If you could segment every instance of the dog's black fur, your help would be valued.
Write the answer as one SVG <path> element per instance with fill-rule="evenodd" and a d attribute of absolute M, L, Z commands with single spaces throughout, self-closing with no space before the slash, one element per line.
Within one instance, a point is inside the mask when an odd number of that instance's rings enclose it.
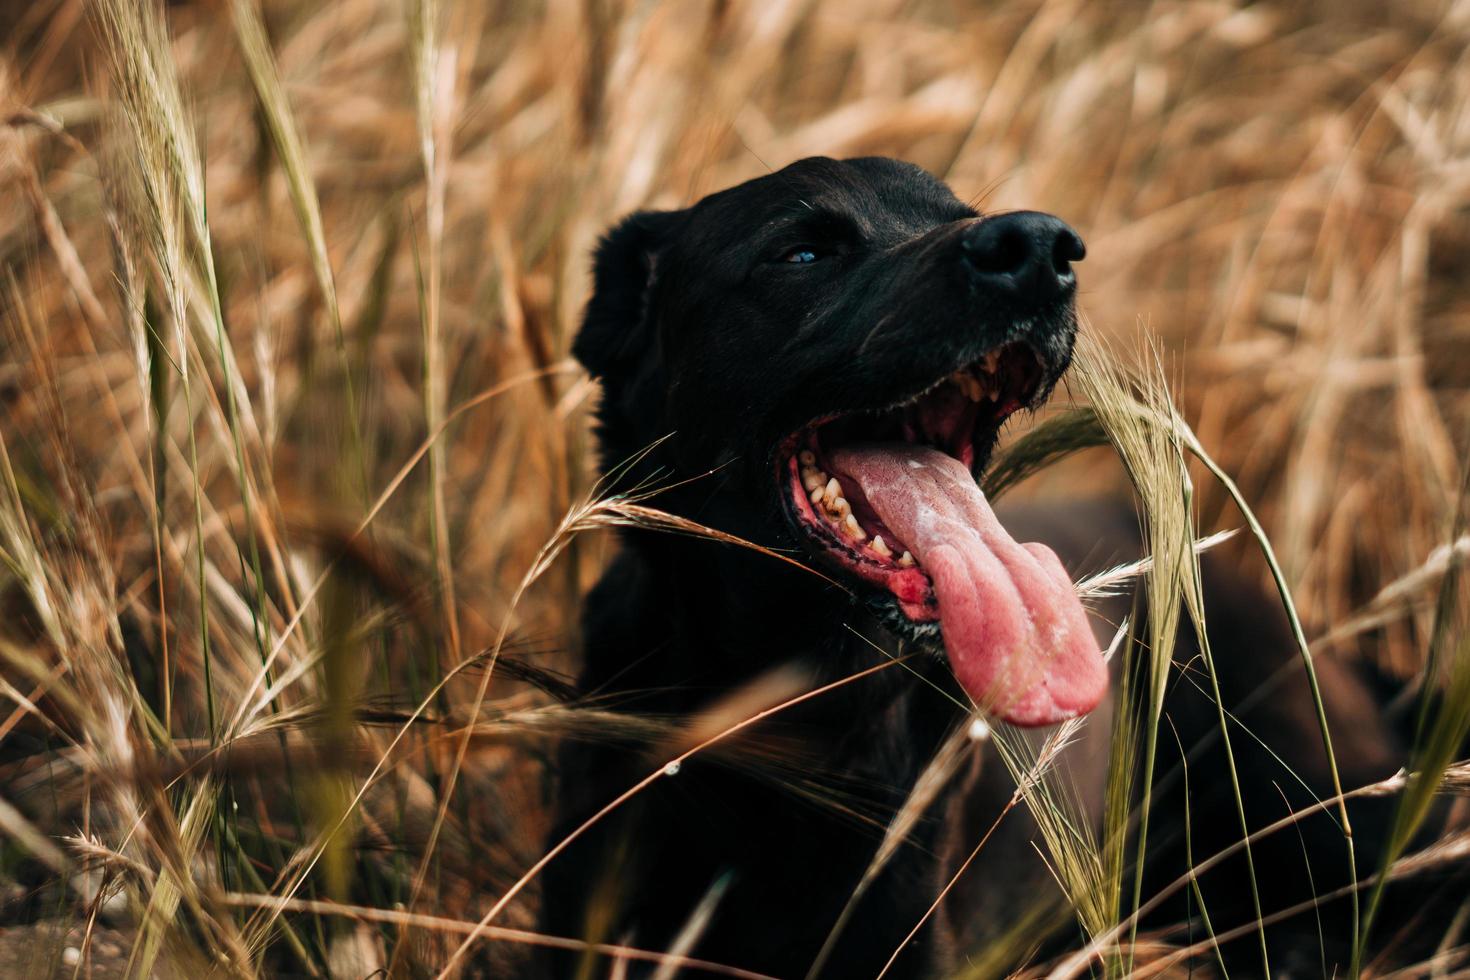
<path fill-rule="evenodd" d="M 792 527 L 775 469 L 781 441 L 816 418 L 893 404 L 1004 341 L 1024 340 L 1042 356 L 1041 397 L 1067 367 L 1075 332 L 1071 284 L 1036 293 L 992 288 L 964 260 L 966 242 L 986 220 L 918 167 L 886 159 L 815 159 L 708 197 L 684 211 L 633 214 L 606 235 L 596 254 L 594 291 L 574 353 L 604 385 L 599 431 L 605 469 L 639 459 L 620 479 L 677 484 L 658 498 L 660 507 L 811 563 Z M 667 950 L 705 896 L 717 902 L 690 952 L 698 957 L 785 977 L 804 976 L 876 849 L 885 825 L 948 732 L 966 721 L 963 698 L 941 657 L 922 655 L 779 713 L 748 733 L 777 764 L 741 765 L 734 754 L 694 758 L 594 824 L 544 870 L 543 927 L 550 933 Z M 845 586 L 748 550 L 663 533 L 627 531 L 620 552 L 586 602 L 582 690 L 621 710 L 686 720 L 779 665 L 798 668 L 813 687 L 873 666 L 898 649 L 889 608 L 857 602 Z M 992 758 L 959 797 L 935 806 L 856 908 L 822 975 L 873 976 L 932 902 L 956 863 L 989 824 L 1012 789 Z M 890 976 L 931 975 L 980 938 L 1002 932 L 1025 901 L 1051 888 L 1023 814 L 1013 814 L 943 911 L 901 954 Z M 1228 666 L 1226 700 L 1235 705 L 1293 653 L 1289 636 L 1260 595 L 1212 588 L 1216 657 Z M 1195 858 L 1240 837 L 1213 733 L 1216 711 L 1187 680 L 1174 682 L 1169 714 L 1183 744 L 1207 743 L 1190 764 Z M 561 754 L 555 844 L 667 756 L 601 740 L 566 744 Z M 1346 880 L 1340 840 L 1326 818 L 1256 848 L 1270 886 L 1265 904 L 1274 908 Z M 1042 517 L 1018 515 L 1019 540 L 1049 540 L 1071 568 L 1133 557 L 1137 547 L 1131 512 L 1074 510 Z M 1319 795 L 1331 791 L 1305 692 L 1294 688 L 1267 699 L 1244 718 Z M 1338 748 L 1348 784 L 1384 777 L 1395 768 L 1394 740 L 1355 681 L 1328 669 L 1332 713 L 1357 712 L 1354 744 Z M 1235 744 L 1252 824 L 1262 825 L 1309 798 L 1276 761 L 1240 734 Z M 1182 785 L 1175 782 L 1154 814 L 1155 838 L 1166 856 L 1149 877 L 1162 883 L 1181 870 Z M 1215 929 L 1252 917 L 1237 866 L 1205 882 Z M 557 953 L 544 962 L 555 976 L 593 967 L 586 958 Z M 1105 744 L 1109 725 L 1103 716 L 1085 729 Z M 1313 848 L 1311 884 L 1303 874 L 1303 840 Z M 1165 733 L 1160 773 L 1178 757 Z"/>

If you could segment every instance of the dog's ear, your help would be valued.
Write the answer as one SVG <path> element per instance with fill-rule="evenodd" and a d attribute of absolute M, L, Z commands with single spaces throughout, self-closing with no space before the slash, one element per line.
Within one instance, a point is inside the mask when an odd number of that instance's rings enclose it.
<path fill-rule="evenodd" d="M 593 290 L 580 331 L 573 344 L 572 354 L 596 377 L 626 373 L 628 365 L 652 342 L 649 319 L 649 296 L 657 280 L 659 254 L 687 212 L 680 211 L 648 211 L 631 214 L 603 235 L 594 255 Z"/>

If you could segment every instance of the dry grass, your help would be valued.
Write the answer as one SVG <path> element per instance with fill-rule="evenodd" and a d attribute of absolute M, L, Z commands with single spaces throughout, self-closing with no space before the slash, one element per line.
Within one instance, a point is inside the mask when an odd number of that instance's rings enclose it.
<path fill-rule="evenodd" d="M 61 919 L 127 928 L 131 970 L 212 963 L 228 973 L 429 973 L 471 948 L 506 970 L 530 936 L 547 788 L 543 761 L 558 734 L 713 750 L 796 782 L 781 758 L 728 750 L 724 735 L 807 692 L 801 678 L 780 677 L 690 733 L 619 713 L 558 707 L 545 691 L 575 667 L 575 609 L 612 543 L 599 527 L 666 520 L 639 500 L 600 499 L 584 417 L 594 388 L 565 355 L 586 295 L 588 251 L 602 227 L 634 206 L 678 204 L 804 155 L 892 154 L 921 163 L 988 208 L 1039 206 L 1072 220 L 1090 244 L 1082 298 L 1099 335 L 1129 349 L 1140 319 L 1156 337 L 1191 441 L 1152 380 L 1134 397 L 1100 368 L 1073 385 L 1098 411 L 1053 415 L 991 480 L 1044 496 L 1137 483 L 1159 559 L 1148 588 L 1168 617 L 1199 615 L 1189 542 L 1199 529 L 1241 523 L 1228 495 L 1190 451 L 1206 447 L 1256 507 L 1317 655 L 1363 656 L 1405 680 L 1429 667 L 1452 710 L 1428 714 L 1396 839 L 1405 842 L 1470 725 L 1459 510 L 1470 392 L 1470 8 L 1462 3 L 1334 4 L 1006 0 L 980 8 L 920 1 L 474 4 L 459 0 L 179 3 L 166 16 L 130 0 L 39 0 L 0 8 L 0 827 L 0 920 Z M 1049 765 L 1016 748 L 1007 755 L 1090 938 L 1115 972 L 1177 962 L 1174 939 L 1139 935 L 1112 957 L 1138 903 L 1119 843 L 1135 815 L 1115 804 L 1098 841 L 1077 831 Z M 1149 725 L 1117 739 L 1116 780 L 1158 734 Z M 1463 940 L 1450 937 L 1431 970 L 1464 964 Z M 908 810 L 890 824 L 885 849 L 912 823 Z"/>

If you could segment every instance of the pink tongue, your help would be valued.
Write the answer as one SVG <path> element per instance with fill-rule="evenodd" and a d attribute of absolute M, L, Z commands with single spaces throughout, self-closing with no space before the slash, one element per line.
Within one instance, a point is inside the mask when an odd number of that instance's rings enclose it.
<path fill-rule="evenodd" d="M 853 446 L 831 452 L 831 465 L 841 480 L 853 480 L 882 521 L 913 553 L 933 582 L 947 654 L 958 680 L 979 706 L 1017 725 L 1050 725 L 1092 710 L 1107 691 L 1107 669 L 1071 580 L 1055 554 L 1042 544 L 1018 544 L 1001 525 L 965 465 L 938 449 L 910 444 Z"/>

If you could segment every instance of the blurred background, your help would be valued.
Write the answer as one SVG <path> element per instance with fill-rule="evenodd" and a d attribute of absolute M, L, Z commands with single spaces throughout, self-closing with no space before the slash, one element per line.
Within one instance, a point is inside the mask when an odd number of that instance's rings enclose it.
<path fill-rule="evenodd" d="M 593 486 L 587 412 L 597 392 L 566 354 L 588 292 L 589 251 L 606 225 L 635 207 L 677 206 L 805 156 L 894 155 L 925 166 L 982 209 L 1037 208 L 1065 217 L 1089 243 L 1080 299 L 1095 332 L 1126 357 L 1153 336 L 1183 415 L 1262 514 L 1319 653 L 1362 658 L 1391 679 L 1410 681 L 1422 667 L 1435 584 L 1450 552 L 1470 400 L 1470 3 L 1394 2 L 767 0 L 180 2 L 29 0 L 0 6 L 0 865 L 0 957 L 36 970 L 189 971 L 206 962 L 244 973 L 426 975 L 540 854 L 552 739 L 590 722 L 557 706 L 558 681 L 576 670 L 576 606 L 615 542 L 564 522 Z M 1128 490 L 1113 454 L 1098 449 L 1045 472 L 1017 492 L 1059 497 Z M 1240 525 L 1240 516 L 1200 471 L 1196 501 L 1204 530 Z M 533 926 L 535 881 L 497 914 L 499 927 Z M 525 943 L 499 936 L 483 954 L 505 971 Z"/>

